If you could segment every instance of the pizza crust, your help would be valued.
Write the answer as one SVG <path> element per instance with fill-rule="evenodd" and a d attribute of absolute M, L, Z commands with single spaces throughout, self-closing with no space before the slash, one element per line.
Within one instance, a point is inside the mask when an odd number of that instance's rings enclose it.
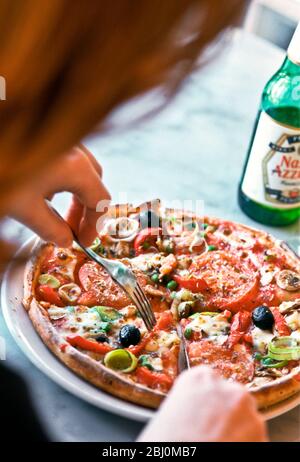
<path fill-rule="evenodd" d="M 277 404 L 291 397 L 300 391 L 300 367 L 297 367 L 289 374 L 266 384 L 256 388 L 250 390 L 251 394 L 255 397 L 259 409 L 264 409 L 268 408 L 273 405 Z"/>
<path fill-rule="evenodd" d="M 47 312 L 34 297 L 34 290 L 39 272 L 40 265 L 43 255 L 53 244 L 40 241 L 34 246 L 31 257 L 25 267 L 24 280 L 24 293 L 23 304 L 35 328 L 48 348 L 70 369 L 83 378 L 97 387 L 119 398 L 150 408 L 157 408 L 167 394 L 149 388 L 131 381 L 124 376 L 109 369 L 97 361 L 68 344 L 62 352 L 61 345 L 66 343 L 64 339 L 59 336 L 48 317 Z M 300 365 L 287 375 L 257 387 L 248 389 L 256 400 L 258 409 L 265 409 L 289 398 L 300 391 Z M 270 239 L 275 247 L 285 254 L 291 267 L 300 272 L 300 259 L 283 241 L 277 240 L 267 233 L 241 224 L 235 223 L 238 228 L 252 233 L 265 239 Z M 123 206 L 120 210 L 120 215 L 133 211 L 132 206 Z M 210 222 L 225 223 L 221 219 L 204 217 Z M 181 211 L 168 209 L 169 213 L 182 213 Z M 198 218 L 192 213 L 188 213 L 189 217 Z"/>
<path fill-rule="evenodd" d="M 34 289 L 36 285 L 37 280 L 40 268 L 40 263 L 43 253 L 48 249 L 53 247 L 53 244 L 43 242 L 39 239 L 37 239 L 31 251 L 31 255 L 25 266 L 24 277 L 23 299 L 22 301 L 24 308 L 28 311 L 30 307 L 31 302 L 34 296 Z"/>

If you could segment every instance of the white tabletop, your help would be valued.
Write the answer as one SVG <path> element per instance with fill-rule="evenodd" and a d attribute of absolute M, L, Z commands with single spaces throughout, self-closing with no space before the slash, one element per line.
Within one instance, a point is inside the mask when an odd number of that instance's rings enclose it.
<path fill-rule="evenodd" d="M 140 202 L 158 197 L 166 201 L 178 199 L 204 200 L 205 213 L 258 226 L 241 212 L 237 204 L 237 188 L 262 90 L 266 82 L 283 61 L 283 52 L 267 42 L 245 33 L 237 32 L 230 43 L 214 57 L 214 61 L 188 79 L 181 93 L 158 117 L 133 129 L 102 138 L 98 136 L 88 140 L 88 146 L 104 166 L 104 178 L 116 202 L 126 200 Z M 55 440 L 68 441 L 134 441 L 143 425 L 100 410 L 71 395 L 54 383 L 33 366 L 16 345 L 0 317 L 0 333 L 6 339 L 7 364 L 16 369 L 28 382 L 32 392 L 33 402 L 44 424 Z M 268 424 L 271 439 L 275 441 L 300 441 L 300 418 L 299 407 L 278 418 Z M 287 240 L 295 246 L 299 243 L 299 226 L 295 225 L 285 228 L 264 228 L 272 231 L 274 235 Z M 10 228 L 10 233 L 18 233 L 24 241 L 29 233 L 13 223 Z M 60 208 L 64 208 L 67 199 L 64 195 L 56 201 Z"/>

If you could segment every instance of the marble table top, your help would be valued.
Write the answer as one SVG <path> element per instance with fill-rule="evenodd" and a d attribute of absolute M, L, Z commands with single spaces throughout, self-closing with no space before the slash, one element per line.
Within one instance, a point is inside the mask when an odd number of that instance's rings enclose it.
<path fill-rule="evenodd" d="M 115 202 L 126 200 L 138 202 L 158 197 L 167 202 L 184 199 L 203 201 L 205 213 L 234 220 L 256 226 L 254 222 L 243 214 L 236 203 L 237 188 L 262 90 L 266 82 L 279 66 L 284 56 L 283 51 L 256 37 L 237 30 L 231 40 L 220 50 L 209 64 L 189 78 L 181 92 L 164 111 L 153 119 L 143 123 L 133 129 L 123 130 L 105 137 L 95 136 L 87 140 L 87 145 L 104 166 L 104 179 L 111 192 Z M 73 396 L 54 383 L 33 366 L 11 338 L 3 320 L 0 316 L 0 333 L 5 336 L 7 351 L 7 364 L 19 371 L 30 385 L 34 404 L 42 421 L 54 439 L 64 441 L 134 441 L 144 424 L 125 419 L 96 408 Z M 300 441 L 300 412 L 299 407 L 267 423 L 272 441 Z M 273 232 L 275 236 L 283 238 L 299 249 L 299 223 L 286 228 L 263 228 Z M 15 223 L 10 223 L 10 233 L 19 235 L 23 241 L 30 233 Z M 55 202 L 61 211 L 66 207 L 68 196 L 64 193 Z"/>

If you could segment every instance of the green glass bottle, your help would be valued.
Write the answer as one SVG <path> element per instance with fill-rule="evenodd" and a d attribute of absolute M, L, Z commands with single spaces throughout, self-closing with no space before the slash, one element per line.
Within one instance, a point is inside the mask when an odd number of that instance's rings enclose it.
<path fill-rule="evenodd" d="M 273 226 L 281 226 L 290 224 L 300 219 L 300 22 L 288 49 L 287 55 L 281 67 L 270 80 L 264 88 L 260 108 L 255 125 L 239 188 L 239 203 L 242 210 L 249 216 L 259 222 Z"/>

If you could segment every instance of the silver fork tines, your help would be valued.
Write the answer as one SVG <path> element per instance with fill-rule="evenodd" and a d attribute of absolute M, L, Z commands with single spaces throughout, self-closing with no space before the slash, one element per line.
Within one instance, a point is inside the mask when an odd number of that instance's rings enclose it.
<path fill-rule="evenodd" d="M 150 304 L 135 276 L 131 269 L 122 263 L 116 260 L 109 260 L 101 257 L 91 249 L 83 246 L 78 240 L 78 239 L 73 231 L 73 236 L 74 240 L 86 254 L 90 258 L 105 269 L 116 283 L 124 290 L 132 301 L 136 306 L 148 330 L 151 331 L 156 324 L 156 320 Z"/>
<path fill-rule="evenodd" d="M 143 319 L 148 330 L 152 330 L 156 323 L 156 319 L 152 310 L 151 306 L 142 289 L 138 282 L 136 280 L 136 286 L 132 293 L 131 299 L 132 299 L 139 310 Z"/>
<path fill-rule="evenodd" d="M 85 247 L 81 244 L 73 230 L 70 228 L 73 235 L 73 239 L 86 255 L 106 270 L 112 278 L 127 294 L 132 301 L 136 306 L 148 330 L 151 331 L 156 324 L 156 320 L 150 304 L 147 298 L 139 284 L 132 270 L 121 262 L 115 260 L 111 260 L 101 257 L 90 248 Z M 58 217 L 64 221 L 64 219 L 48 200 L 48 205 Z"/>

